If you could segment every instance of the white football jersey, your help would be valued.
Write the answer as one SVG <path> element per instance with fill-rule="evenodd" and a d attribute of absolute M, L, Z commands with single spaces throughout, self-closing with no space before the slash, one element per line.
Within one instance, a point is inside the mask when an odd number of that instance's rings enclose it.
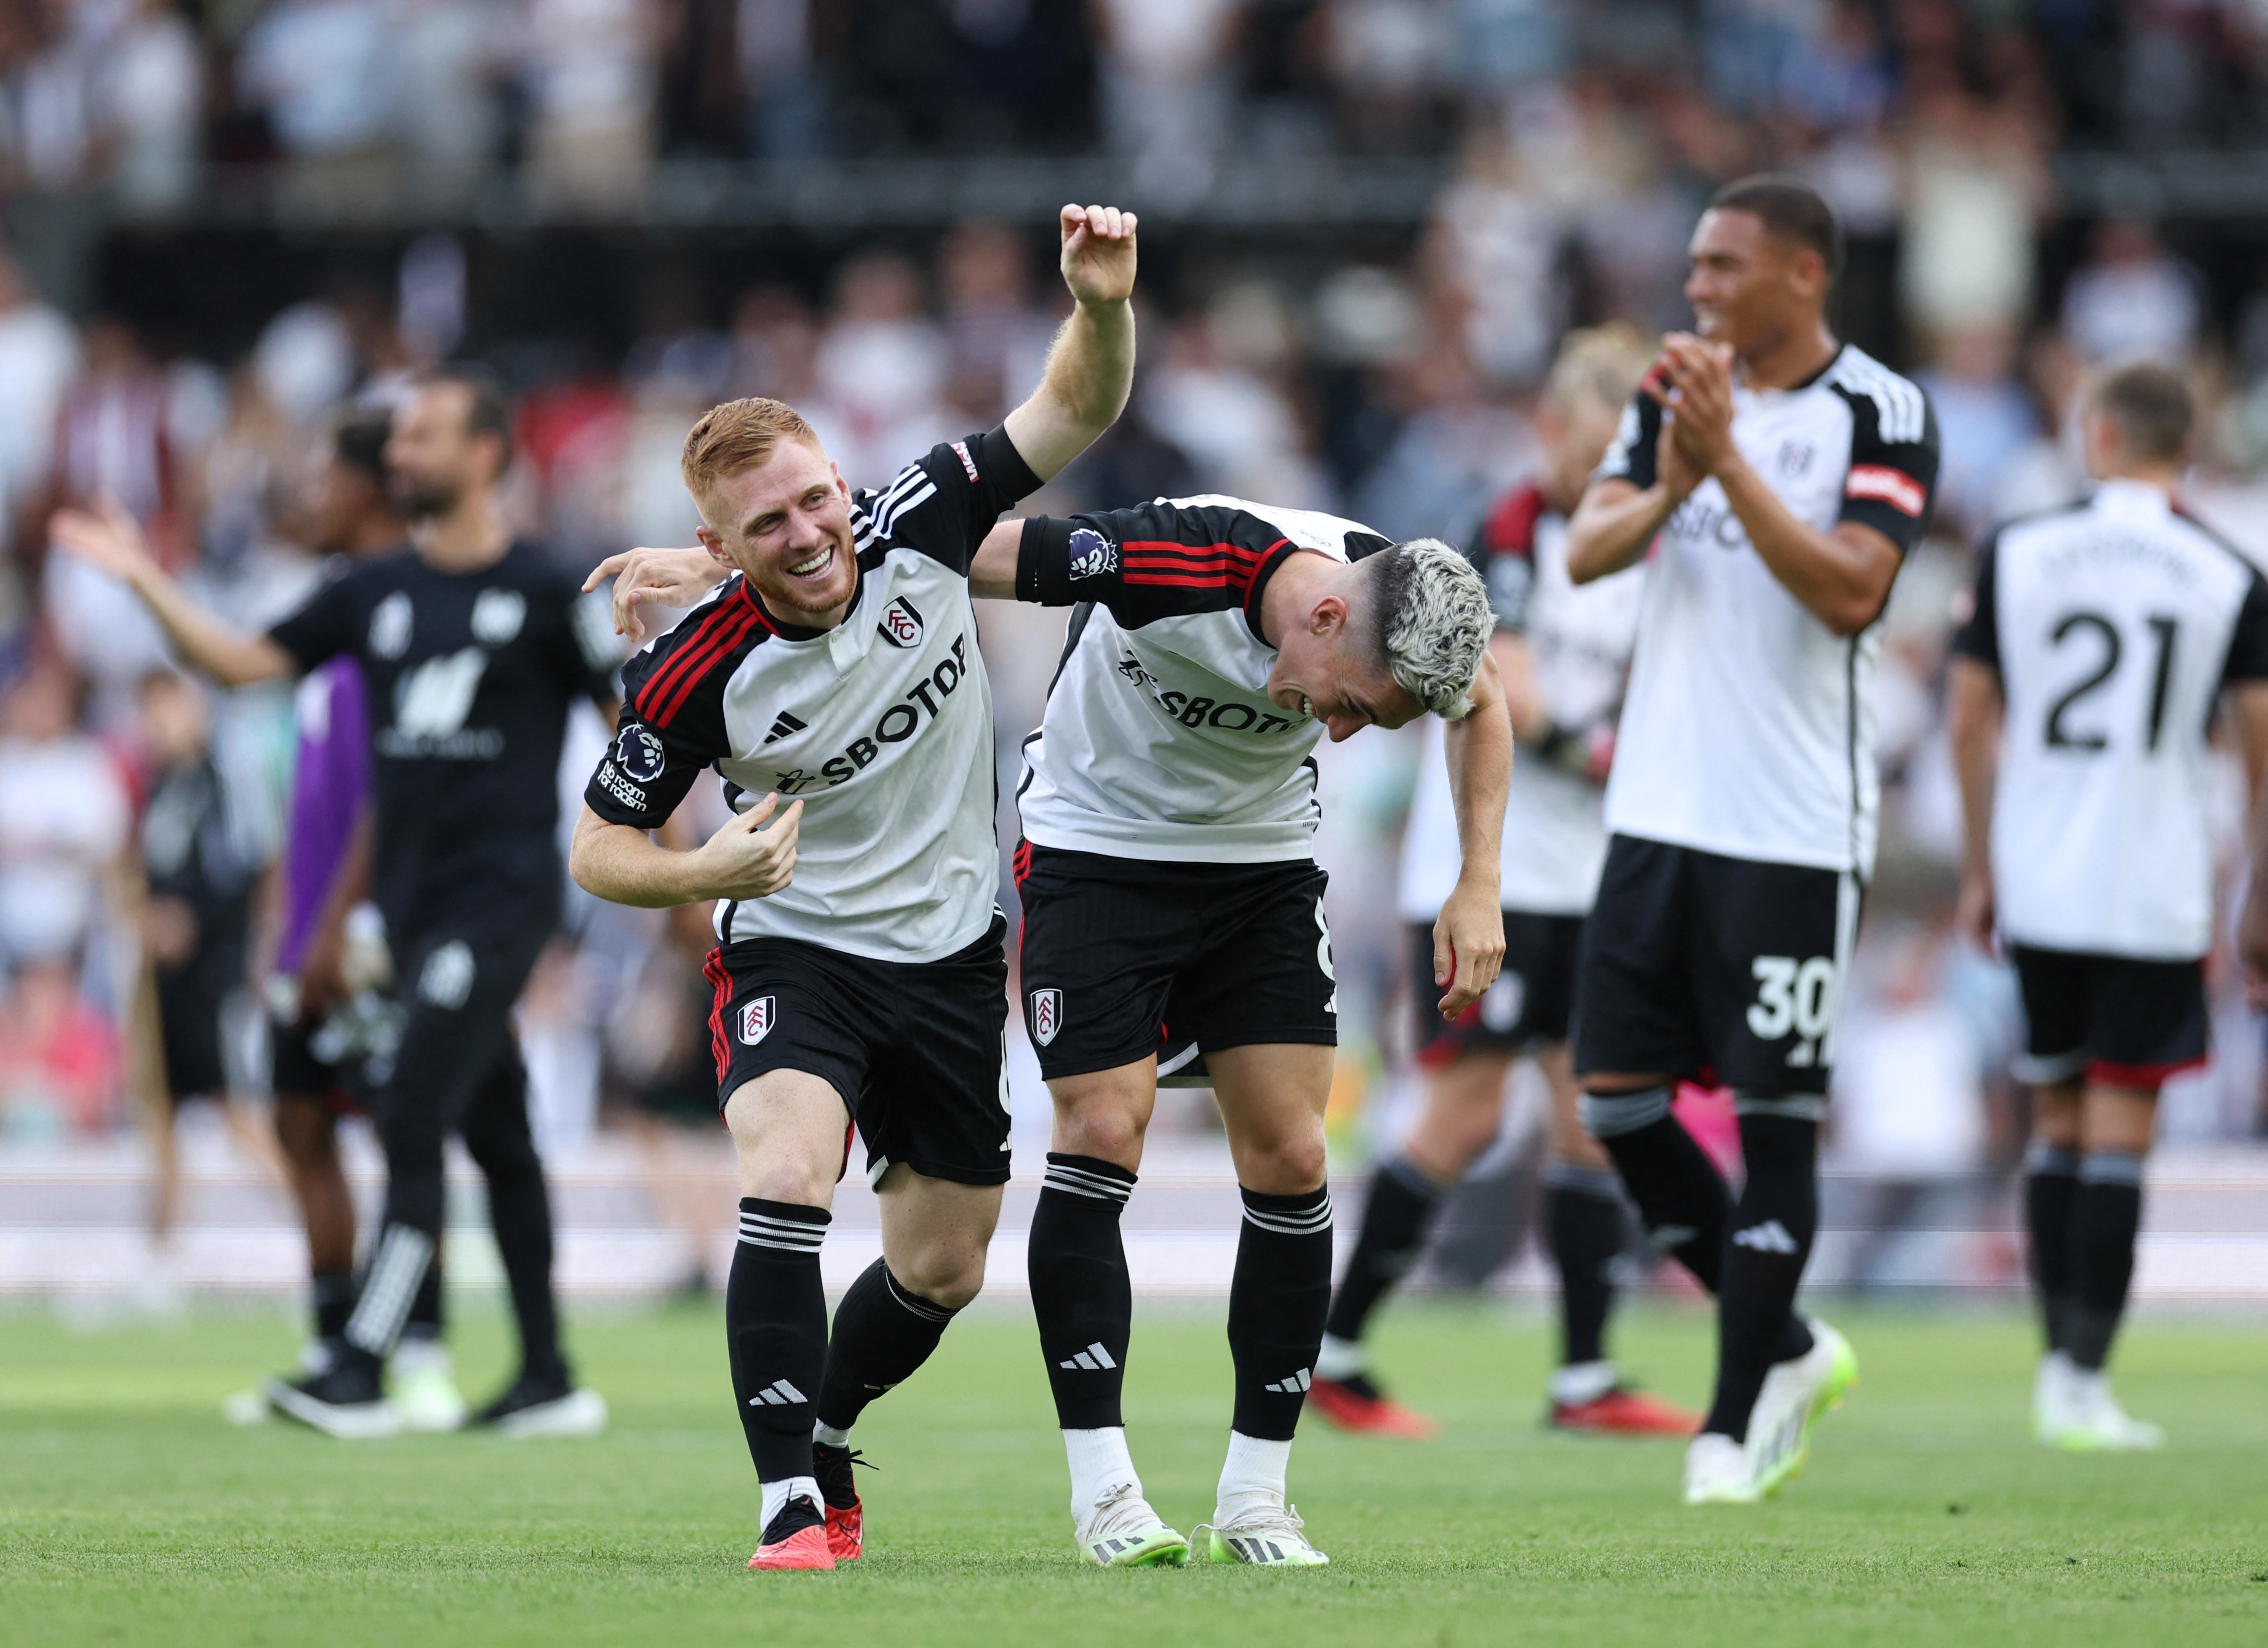
<path fill-rule="evenodd" d="M 1002 430 L 936 447 L 882 490 L 855 493 L 850 515 L 861 578 L 849 614 L 836 629 L 814 632 L 777 620 L 738 574 L 624 667 L 625 699 L 617 736 L 585 794 L 591 809 L 609 821 L 653 829 L 667 820 L 702 768 L 715 766 L 734 811 L 744 813 L 769 792 L 805 802 L 792 883 L 770 898 L 719 903 L 719 941 L 789 937 L 875 960 L 917 962 L 946 958 L 982 938 L 994 917 L 998 873 L 992 707 L 966 583 L 970 558 L 1003 510 L 1039 484 Z"/>
<path fill-rule="evenodd" d="M 1018 599 L 1076 607 L 1041 729 L 1026 739 L 1018 799 L 1025 837 L 1042 846 L 1112 856 L 1189 862 L 1252 863 L 1307 858 L 1320 814 L 1312 754 L 1323 724 L 1270 703 L 1265 687 L 1278 654 L 1259 635 L 1262 592 L 1285 556 L 1307 548 L 1344 562 L 1389 546 L 1387 539 L 1356 523 L 1323 514 L 1206 496 L 1026 523 L 1018 572 Z"/>
<path fill-rule="evenodd" d="M 1487 582 L 1498 629 L 1524 635 L 1536 687 L 1553 722 L 1573 735 L 1612 729 L 1624 688 L 1646 573 L 1637 568 L 1579 588 L 1567 578 L 1565 519 L 1550 511 L 1535 486 L 1521 486 L 1493 505 L 1476 536 L 1472 558 Z M 1607 850 L 1602 789 L 1581 774 L 1525 749 L 1514 753 L 1499 859 L 1502 908 L 1531 914 L 1581 916 L 1592 903 Z M 1399 904 L 1404 920 L 1432 922 L 1454 887 L 1462 864 L 1441 724 L 1427 717 L 1425 748 L 1401 850 Z"/>
<path fill-rule="evenodd" d="M 1869 873 L 1874 855 L 1878 804 L 1870 684 L 1879 646 L 1878 627 L 1840 637 L 1801 605 L 1759 558 L 1718 481 L 1708 478 L 1675 510 L 1656 542 L 1605 811 L 1609 830 L 1746 859 Z M 1854 520 L 1882 531 L 1903 552 L 1918 538 L 1927 515 L 1939 460 L 1935 421 L 1922 390 L 1846 344 L 1818 376 L 1795 389 L 1757 391 L 1736 385 L 1733 438 L 1743 456 L 1798 519 L 1822 532 Z M 1642 392 L 1629 408 L 1598 476 L 1653 485 L 1661 409 Z"/>
<path fill-rule="evenodd" d="M 1981 552 L 1973 614 L 1955 648 L 1999 671 L 2006 701 L 1991 842 L 2000 930 L 2012 942 L 2044 948 L 2162 960 L 2191 960 L 2211 949 L 2214 913 L 2206 786 L 2206 728 L 2225 683 L 2268 678 L 2268 582 L 2237 551 L 2178 511 L 2156 487 L 2113 481 L 2084 503 L 2009 524 Z"/>

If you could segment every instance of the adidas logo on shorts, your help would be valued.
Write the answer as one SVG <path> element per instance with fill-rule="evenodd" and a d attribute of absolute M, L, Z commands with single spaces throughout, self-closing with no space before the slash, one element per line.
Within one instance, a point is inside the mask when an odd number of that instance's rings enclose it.
<path fill-rule="evenodd" d="M 1091 1371 L 1115 1369 L 1118 1365 L 1101 1343 L 1097 1341 L 1071 1358 L 1060 1361 L 1057 1365 L 1065 1369 L 1081 1369 Z"/>

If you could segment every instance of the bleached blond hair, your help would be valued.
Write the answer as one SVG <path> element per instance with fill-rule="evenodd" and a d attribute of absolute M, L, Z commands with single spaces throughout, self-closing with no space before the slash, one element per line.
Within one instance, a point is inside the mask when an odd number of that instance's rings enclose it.
<path fill-rule="evenodd" d="M 1449 720 L 1462 720 L 1473 708 L 1470 694 L 1494 627 L 1494 615 L 1484 580 L 1462 553 L 1437 539 L 1414 539 L 1359 562 L 1369 575 L 1370 622 L 1376 650 L 1395 682 L 1428 711 Z"/>

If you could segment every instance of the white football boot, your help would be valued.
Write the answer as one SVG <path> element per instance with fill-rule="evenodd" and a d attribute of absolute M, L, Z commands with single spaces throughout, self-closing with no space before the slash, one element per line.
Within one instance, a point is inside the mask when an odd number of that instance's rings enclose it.
<path fill-rule="evenodd" d="M 403 1339 L 398 1345 L 389 1365 L 389 1394 L 407 1431 L 446 1432 L 462 1428 L 468 1415 L 468 1404 L 453 1382 L 453 1363 L 446 1349 L 436 1341 Z"/>
<path fill-rule="evenodd" d="M 2069 1452 L 2148 1452 L 2163 1447 L 2164 1431 L 2156 1425 L 2132 1418 L 2124 1411 L 2111 1393 L 2106 1373 L 2079 1369 L 2066 1361 L 2048 1401 L 2035 1424 L 2042 1442 Z"/>
<path fill-rule="evenodd" d="M 1694 1437 L 1687 1450 L 1683 1471 L 1683 1502 L 1689 1505 L 1753 1504 L 1762 1497 L 1750 1472 L 1748 1453 L 1742 1444 L 1721 1433 L 1705 1431 Z"/>
<path fill-rule="evenodd" d="M 1272 1503 L 1246 1509 L 1227 1522 L 1200 1525 L 1200 1530 L 1209 1532 L 1208 1559 L 1214 1563 L 1294 1566 L 1328 1565 L 1330 1558 L 1309 1543 L 1295 1508 L 1279 1498 Z"/>
<path fill-rule="evenodd" d="M 1758 1496 L 1771 1497 L 1801 1469 L 1808 1456 L 1812 1431 L 1822 1416 L 1840 1406 L 1848 1390 L 1858 1379 L 1858 1366 L 1852 1348 L 1839 1332 L 1815 1318 L 1805 1318 L 1815 1344 L 1804 1356 L 1775 1365 L 1768 1372 L 1750 1416 L 1746 1449 L 1749 1474 Z"/>
<path fill-rule="evenodd" d="M 1079 1521 L 1074 1536 L 1083 1556 L 1100 1567 L 1182 1566 L 1189 1560 L 1189 1541 L 1162 1520 L 1144 1498 L 1136 1483 L 1122 1482 L 1109 1488 Z"/>

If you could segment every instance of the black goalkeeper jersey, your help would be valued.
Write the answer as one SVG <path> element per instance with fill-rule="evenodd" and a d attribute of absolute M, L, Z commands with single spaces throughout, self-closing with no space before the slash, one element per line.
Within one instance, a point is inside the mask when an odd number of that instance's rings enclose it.
<path fill-rule="evenodd" d="M 342 653 L 356 658 L 367 682 L 376 818 L 372 891 L 397 946 L 439 922 L 485 911 L 537 920 L 554 918 L 564 874 L 557 847 L 559 768 L 567 710 L 578 695 L 611 711 L 619 653 L 604 597 L 584 594 L 533 545 L 516 541 L 499 561 L 472 573 L 441 572 L 410 551 L 347 564 L 269 632 L 306 672 Z"/>

